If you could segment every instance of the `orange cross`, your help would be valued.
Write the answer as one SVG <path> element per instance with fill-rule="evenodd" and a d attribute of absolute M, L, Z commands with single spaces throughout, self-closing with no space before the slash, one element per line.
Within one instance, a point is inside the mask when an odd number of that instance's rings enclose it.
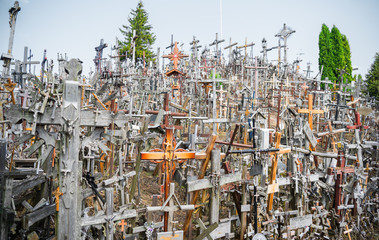
<path fill-rule="evenodd" d="M 57 189 L 53 192 L 53 196 L 54 194 L 56 198 L 55 200 L 56 204 L 56 211 L 59 212 L 59 200 L 60 202 L 59 197 L 64 194 L 62 192 L 61 193 L 58 186 Z"/>
<path fill-rule="evenodd" d="M 298 109 L 298 113 L 308 113 L 308 120 L 311 131 L 313 128 L 313 114 L 323 114 L 324 112 L 323 110 L 319 110 L 313 109 L 313 96 L 314 95 L 310 94 L 308 96 L 308 109 Z"/>
<path fill-rule="evenodd" d="M 11 82 L 10 78 L 9 80 L 8 78 L 8 83 L 4 84 L 5 87 L 7 91 L 9 91 L 11 94 L 12 103 L 15 104 L 14 92 L 13 92 L 16 86 L 16 83 Z"/>
<path fill-rule="evenodd" d="M 123 218 L 119 224 L 121 227 L 121 231 L 123 232 L 124 231 L 124 227 L 127 226 L 127 223 Z"/>
<path fill-rule="evenodd" d="M 178 64 L 179 60 L 185 57 L 188 57 L 188 55 L 184 55 L 184 54 L 180 52 L 177 46 L 177 42 L 175 42 L 175 44 L 174 51 L 168 55 L 161 56 L 164 58 L 169 58 L 172 62 L 173 60 L 174 68 L 175 69 L 177 69 Z"/>

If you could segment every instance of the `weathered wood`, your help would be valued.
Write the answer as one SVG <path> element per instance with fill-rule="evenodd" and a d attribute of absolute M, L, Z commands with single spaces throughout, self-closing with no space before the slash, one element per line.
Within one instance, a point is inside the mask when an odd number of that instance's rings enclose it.
<path fill-rule="evenodd" d="M 213 149 L 217 136 L 214 135 L 212 136 L 206 151 L 206 156 L 207 156 L 202 165 L 199 177 L 198 179 L 203 179 L 205 175 L 206 170 L 208 166 L 209 161 L 211 156 L 211 152 Z M 187 212 L 186 218 L 184 226 L 184 232 L 187 232 L 188 230 L 189 225 L 192 218 L 192 215 L 193 211 L 188 211 L 190 212 Z M 191 204 L 195 205 L 196 204 L 199 192 L 200 191 L 195 191 L 193 197 L 191 201 Z"/>
<path fill-rule="evenodd" d="M 212 240 L 215 239 L 210 236 L 210 234 L 218 227 L 218 223 L 215 223 L 211 224 L 207 229 L 204 224 L 201 220 L 202 219 L 198 219 L 196 220 L 202 230 L 201 234 L 197 236 L 194 240 L 202 240 L 206 237 L 208 240 Z"/>
<path fill-rule="evenodd" d="M 84 220 L 82 220 L 80 225 L 83 227 L 83 226 L 87 226 L 103 224 L 107 222 L 107 218 L 105 214 L 101 214 L 103 215 L 90 217 Z M 119 221 L 123 219 L 133 218 L 137 216 L 137 214 L 136 210 L 132 209 L 134 210 L 124 210 L 120 212 L 114 213 L 112 219 L 113 222 Z"/>
<path fill-rule="evenodd" d="M 317 140 L 312 132 L 312 131 L 307 123 L 306 122 L 303 126 L 303 132 L 304 132 L 306 137 L 309 141 L 313 149 L 314 148 L 315 148 L 317 144 Z"/>
<path fill-rule="evenodd" d="M 219 209 L 220 199 L 220 188 L 217 186 L 213 186 L 212 189 L 210 201 L 210 222 L 211 224 L 218 223 L 219 219 L 219 215 L 220 207 Z M 221 165 L 220 150 L 218 149 L 213 149 L 211 153 L 211 171 L 214 178 L 218 178 L 220 175 L 220 163 Z M 212 180 L 217 182 L 217 179 Z"/>
<path fill-rule="evenodd" d="M 23 219 L 23 227 L 24 229 L 28 229 L 35 223 L 51 215 L 56 213 L 56 205 L 54 204 L 50 204 L 52 205 L 46 205 L 46 206 L 35 211 L 30 213 L 26 214 Z"/>
<path fill-rule="evenodd" d="M 18 196 L 27 190 L 31 188 L 33 188 L 38 185 L 45 182 L 46 181 L 46 177 L 43 175 L 34 175 L 36 176 L 32 176 L 24 180 L 22 180 L 18 182 L 14 182 L 13 184 L 12 191 L 12 195 L 14 196 Z"/>

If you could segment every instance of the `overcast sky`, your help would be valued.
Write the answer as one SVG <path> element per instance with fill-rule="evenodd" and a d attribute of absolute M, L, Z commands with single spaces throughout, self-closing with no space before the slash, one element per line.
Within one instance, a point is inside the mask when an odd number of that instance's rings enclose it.
<path fill-rule="evenodd" d="M 209 45 L 215 38 L 215 33 L 220 33 L 228 44 L 230 37 L 241 45 L 246 41 L 255 43 L 254 54 L 260 54 L 262 37 L 267 38 L 268 47 L 277 45 L 278 40 L 274 36 L 282 28 L 284 23 L 296 31 L 288 40 L 288 58 L 290 62 L 298 57 L 303 60 L 301 66 L 303 71 L 309 61 L 313 71 L 312 76 L 318 73 L 318 35 L 324 22 L 331 28 L 334 24 L 349 39 L 352 56 L 352 65 L 360 69 L 354 73 L 366 74 L 374 59 L 375 52 L 379 52 L 379 35 L 379 1 L 375 0 L 358 1 L 354 0 L 267 0 L 263 1 L 243 0 L 144 0 L 144 4 L 149 16 L 149 21 L 157 38 L 153 48 L 155 52 L 158 46 L 168 54 L 166 47 L 170 44 L 171 34 L 175 35 L 174 40 L 184 44 L 185 53 L 189 53 L 189 43 L 195 35 L 200 41 L 200 45 Z M 21 10 L 17 18 L 13 55 L 17 59 L 22 59 L 24 46 L 31 48 L 34 56 L 33 60 L 42 60 L 43 52 L 47 48 L 47 57 L 56 61 L 57 53 L 67 53 L 69 58 L 80 58 L 84 63 L 84 73 L 88 73 L 90 68 L 94 69 L 93 61 L 95 54 L 94 48 L 98 46 L 101 38 L 110 45 L 114 45 L 116 37 L 122 38 L 118 28 L 127 23 L 127 18 L 131 10 L 136 7 L 138 0 L 19 0 Z M 14 0 L 0 0 L 0 52 L 5 53 L 8 47 L 9 31 L 9 17 L 8 10 L 13 4 Z M 267 57 L 271 60 L 277 59 L 277 51 L 271 51 Z M 104 58 L 111 54 L 109 46 L 104 52 Z M 35 71 L 39 72 L 40 66 Z"/>

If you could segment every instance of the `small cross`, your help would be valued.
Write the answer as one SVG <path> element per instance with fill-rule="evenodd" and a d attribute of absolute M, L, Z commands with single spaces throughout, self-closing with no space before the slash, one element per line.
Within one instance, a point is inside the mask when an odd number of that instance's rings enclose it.
<path fill-rule="evenodd" d="M 12 103 L 15 104 L 14 92 L 13 92 L 16 86 L 16 83 L 14 83 L 9 79 L 8 78 L 8 83 L 4 84 L 5 87 L 7 91 L 9 91 L 11 94 Z"/>
<path fill-rule="evenodd" d="M 58 186 L 57 189 L 53 192 L 53 195 L 55 195 L 56 200 L 55 198 L 56 206 L 56 211 L 59 212 L 59 200 L 60 202 L 59 197 L 64 194 L 62 192 L 61 193 Z"/>
<path fill-rule="evenodd" d="M 127 225 L 127 223 L 123 218 L 119 224 L 121 227 L 121 231 L 124 232 L 124 229 Z"/>

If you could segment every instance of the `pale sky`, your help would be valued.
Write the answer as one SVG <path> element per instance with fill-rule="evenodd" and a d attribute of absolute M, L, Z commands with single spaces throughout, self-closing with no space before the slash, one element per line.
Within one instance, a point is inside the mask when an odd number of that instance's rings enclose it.
<path fill-rule="evenodd" d="M 378 41 L 379 37 L 379 1 L 375 0 L 358 1 L 354 0 L 267 0 L 263 1 L 233 0 L 144 0 L 144 4 L 149 16 L 149 22 L 152 26 L 157 39 L 153 47 L 154 52 L 159 46 L 166 54 L 170 52 L 166 48 L 170 43 L 172 33 L 176 42 L 185 43 L 183 51 L 189 55 L 189 43 L 195 35 L 202 46 L 209 45 L 215 38 L 215 33 L 220 33 L 228 44 L 230 37 L 241 45 L 246 41 L 257 43 L 254 47 L 254 55 L 259 54 L 262 48 L 261 41 L 265 36 L 269 47 L 277 45 L 278 41 L 274 35 L 279 32 L 284 23 L 296 31 L 288 40 L 288 61 L 292 62 L 298 57 L 303 60 L 301 64 L 302 70 L 305 70 L 307 62 L 311 62 L 312 76 L 318 73 L 318 36 L 323 23 L 327 24 L 331 29 L 334 24 L 339 28 L 340 32 L 346 35 L 349 41 L 352 55 L 352 65 L 360 70 L 353 72 L 365 75 L 373 62 L 375 53 L 379 51 Z M 56 63 L 57 53 L 67 53 L 69 58 L 78 58 L 82 60 L 85 74 L 94 68 L 95 47 L 98 46 L 102 37 L 109 47 L 105 49 L 103 57 L 107 57 L 111 53 L 110 46 L 114 45 L 116 37 L 122 38 L 119 28 L 124 24 L 128 24 L 127 19 L 130 11 L 136 7 L 138 0 L 79 0 L 19 0 L 21 9 L 17 18 L 15 38 L 13 49 L 14 58 L 22 60 L 24 46 L 31 48 L 34 56 L 32 60 L 42 61 L 43 50 L 47 48 L 47 57 Z M 14 0 L 0 0 L 0 53 L 6 53 L 8 47 L 9 31 L 9 17 L 8 10 L 13 4 Z M 269 60 L 277 60 L 277 51 L 271 51 L 268 55 Z M 39 73 L 40 66 L 36 66 L 36 73 Z"/>

